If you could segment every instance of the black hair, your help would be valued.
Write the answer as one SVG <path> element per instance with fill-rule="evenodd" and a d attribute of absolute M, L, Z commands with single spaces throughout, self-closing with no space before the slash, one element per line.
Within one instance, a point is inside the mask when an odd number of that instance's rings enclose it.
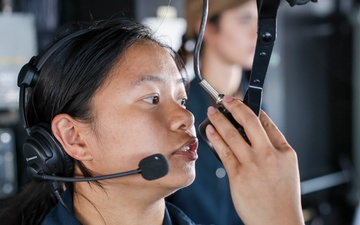
<path fill-rule="evenodd" d="M 64 30 L 67 35 L 80 29 L 88 29 L 88 32 L 69 40 L 60 47 L 56 49 L 46 61 L 43 66 L 36 84 L 33 88 L 28 88 L 26 112 L 30 127 L 40 123 L 45 123 L 50 125 L 52 120 L 57 114 L 64 113 L 82 121 L 91 122 L 93 118 L 90 106 L 91 100 L 94 94 L 106 80 L 110 71 L 118 60 L 131 45 L 141 40 L 148 40 L 156 43 L 169 51 L 180 71 L 184 68 L 183 62 L 172 50 L 155 39 L 150 29 L 130 19 L 121 18 L 108 21 L 103 21 L 90 23 L 81 23 L 73 24 Z M 20 193 L 7 201 L 0 210 L 0 222 L 9 225 L 33 225 L 40 224 L 46 215 L 57 202 L 49 183 L 44 181 L 40 183 L 31 182 L 22 187 Z M 81 163 L 75 160 L 75 164 L 79 167 L 85 177 L 91 176 L 91 172 L 86 169 Z M 73 184 L 67 184 L 67 188 L 72 189 Z M 41 54 L 36 59 L 41 59 Z"/>

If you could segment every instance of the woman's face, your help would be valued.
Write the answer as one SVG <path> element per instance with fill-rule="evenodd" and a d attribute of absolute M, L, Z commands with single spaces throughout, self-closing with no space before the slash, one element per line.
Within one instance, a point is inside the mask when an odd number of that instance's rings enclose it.
<path fill-rule="evenodd" d="M 167 51 L 151 41 L 139 41 L 129 48 L 113 68 L 107 81 L 96 93 L 92 101 L 92 106 L 95 119 L 90 133 L 87 138 L 94 151 L 94 159 L 85 166 L 101 175 L 116 173 L 136 169 L 140 160 L 147 156 L 157 153 L 161 153 L 167 158 L 170 168 L 169 175 L 154 181 L 146 181 L 140 175 L 136 175 L 115 179 L 107 182 L 126 183 L 128 188 L 135 182 L 135 186 L 145 182 L 156 189 L 163 187 L 168 191 L 173 191 L 179 188 L 190 184 L 195 176 L 195 162 L 197 158 L 197 142 L 193 116 L 185 107 L 187 96 L 182 77 L 174 61 Z"/>
<path fill-rule="evenodd" d="M 215 49 L 217 54 L 221 56 L 227 63 L 239 65 L 245 69 L 251 69 L 255 51 L 257 35 L 257 21 L 258 17 L 256 1 L 252 0 L 233 8 L 225 11 L 221 13 L 218 26 L 212 34 L 212 44 Z"/>

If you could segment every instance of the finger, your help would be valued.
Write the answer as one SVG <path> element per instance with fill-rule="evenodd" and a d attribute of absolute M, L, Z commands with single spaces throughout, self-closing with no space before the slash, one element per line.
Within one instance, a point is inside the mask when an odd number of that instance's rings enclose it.
<path fill-rule="evenodd" d="M 206 133 L 207 137 L 212 144 L 216 151 L 228 174 L 230 178 L 232 175 L 233 171 L 237 171 L 235 169 L 240 163 L 238 159 L 231 149 L 222 138 L 218 132 L 216 130 L 210 123 L 206 128 Z"/>
<path fill-rule="evenodd" d="M 208 109 L 208 117 L 212 124 L 216 128 L 216 132 L 209 135 L 215 135 L 212 143 L 217 151 L 220 151 L 220 154 L 222 154 L 226 157 L 230 154 L 226 151 L 231 151 L 236 157 L 239 162 L 244 161 L 249 159 L 249 152 L 248 150 L 250 146 L 244 139 L 238 131 L 228 119 L 217 109 L 211 106 Z M 236 152 L 233 152 L 232 149 L 236 149 Z"/>
<path fill-rule="evenodd" d="M 267 114 L 262 110 L 261 109 L 260 116 L 260 120 L 263 127 L 266 132 L 269 139 L 274 147 L 279 150 L 291 148 L 289 144 L 284 136 L 275 124 Z"/>
<path fill-rule="evenodd" d="M 252 146 L 260 149 L 270 144 L 270 141 L 259 119 L 251 109 L 246 105 L 242 102 L 231 97 L 225 96 L 223 101 L 224 105 L 232 115 L 237 122 L 242 125 L 248 138 L 250 141 Z"/>

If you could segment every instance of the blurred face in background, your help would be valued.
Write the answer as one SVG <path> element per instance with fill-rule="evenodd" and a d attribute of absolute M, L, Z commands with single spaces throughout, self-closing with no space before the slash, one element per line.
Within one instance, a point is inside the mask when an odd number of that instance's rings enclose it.
<path fill-rule="evenodd" d="M 211 31 L 206 34 L 207 45 L 210 45 L 214 52 L 219 55 L 225 63 L 232 64 L 237 64 L 246 69 L 251 69 L 253 61 L 256 44 L 257 34 L 257 27 L 258 15 L 256 1 L 251 0 L 236 7 L 224 11 L 220 14 L 217 23 L 208 23 L 208 27 Z"/>

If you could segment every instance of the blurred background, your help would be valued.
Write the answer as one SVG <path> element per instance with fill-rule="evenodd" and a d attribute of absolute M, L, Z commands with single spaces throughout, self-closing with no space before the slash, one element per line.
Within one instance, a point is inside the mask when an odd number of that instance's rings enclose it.
<path fill-rule="evenodd" d="M 278 9 L 277 38 L 265 82 L 264 101 L 267 110 L 298 154 L 301 178 L 303 209 L 307 225 L 351 225 L 360 224 L 357 211 L 360 190 L 358 176 L 360 168 L 360 0 L 321 0 L 317 3 L 309 3 L 305 5 L 292 7 L 284 0 Z M 53 39 L 57 29 L 68 22 L 98 20 L 120 17 L 130 17 L 149 26 L 155 30 L 157 35 L 174 48 L 178 50 L 186 25 L 182 0 L 52 0 L 1 0 L 0 25 L 0 201 L 14 195 L 28 180 L 24 167 L 21 146 L 26 137 L 19 119 L 18 106 L 18 89 L 16 84 L 18 71 L 29 59 L 47 46 Z"/>

